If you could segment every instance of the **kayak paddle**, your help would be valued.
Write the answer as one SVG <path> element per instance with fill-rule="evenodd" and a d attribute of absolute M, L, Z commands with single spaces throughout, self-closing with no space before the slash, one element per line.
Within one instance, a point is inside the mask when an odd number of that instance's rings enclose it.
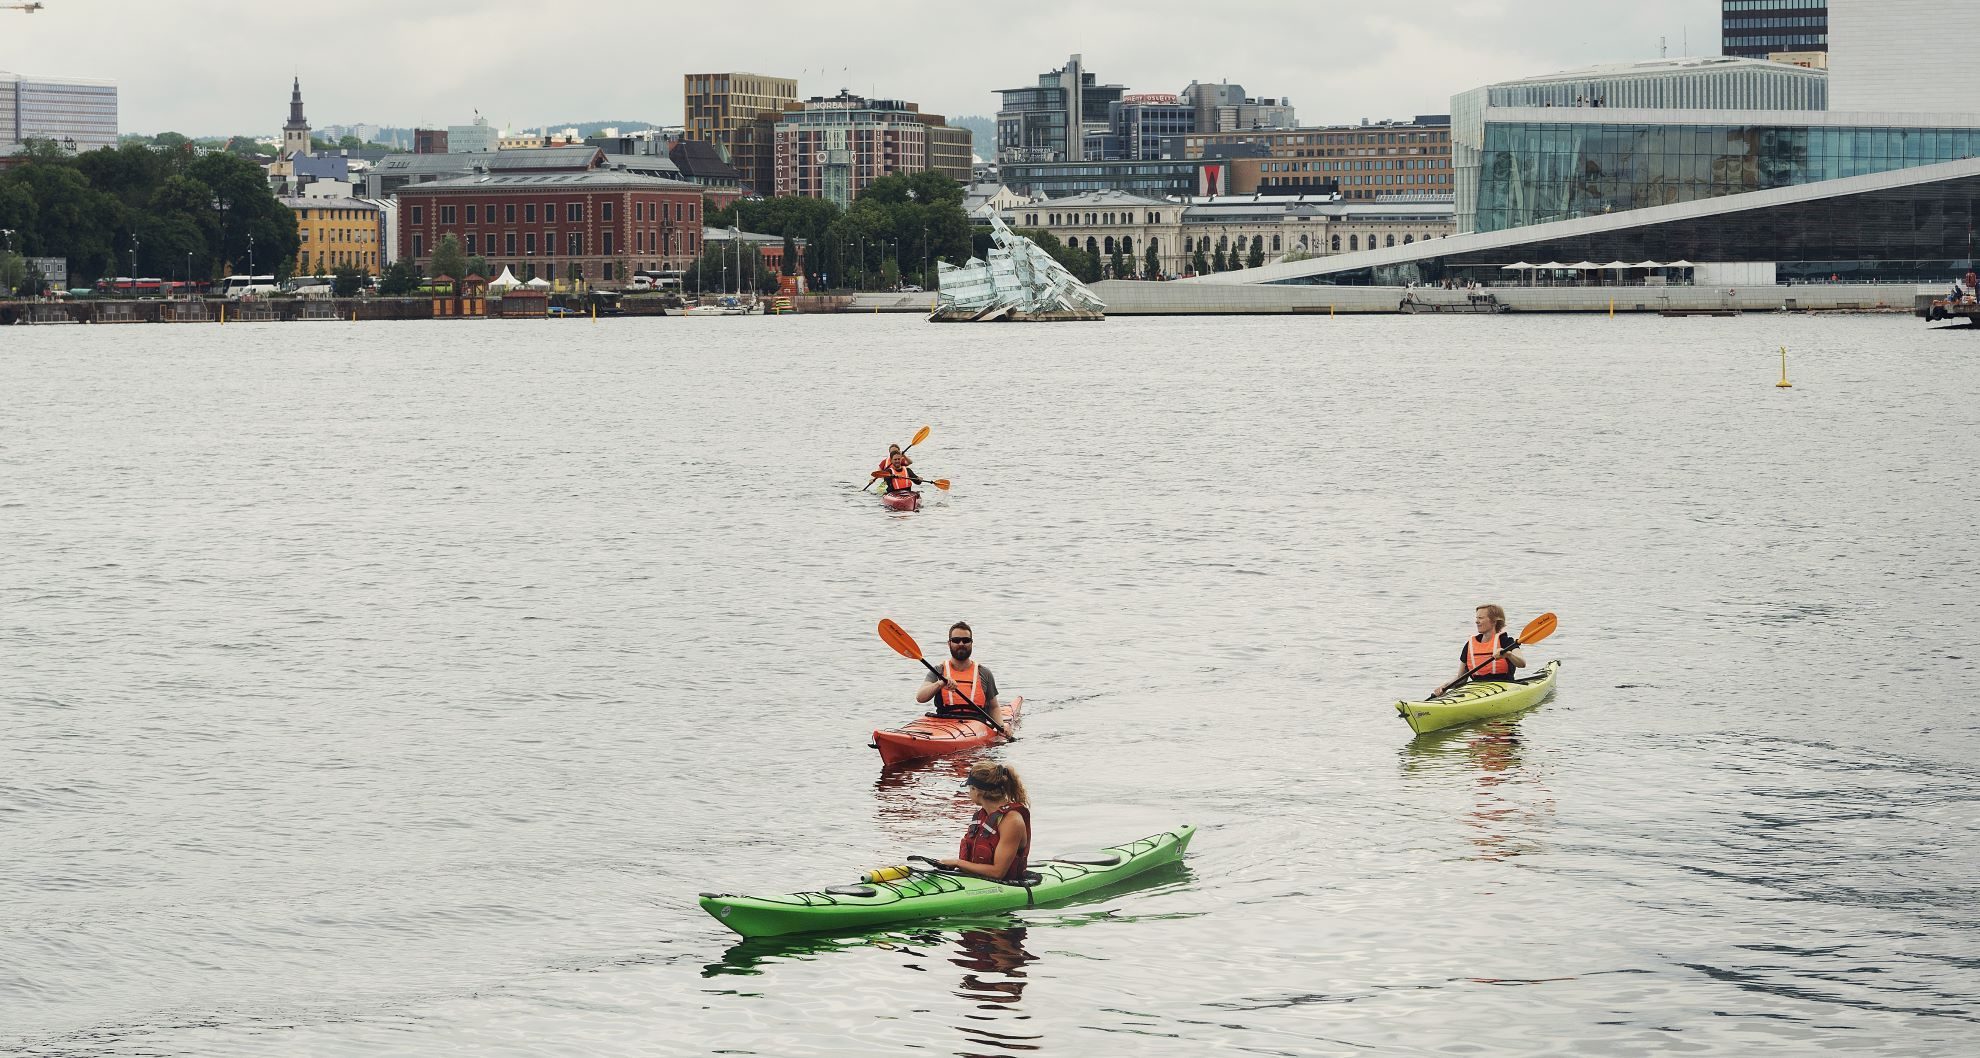
<path fill-rule="evenodd" d="M 1545 612 L 1531 621 L 1514 640 L 1514 650 L 1520 646 L 1535 644 L 1552 635 L 1558 626 L 1558 619 L 1553 612 Z M 1492 660 L 1489 658 L 1472 668 L 1456 680 L 1441 686 L 1430 697 L 1435 698 L 1445 691 L 1463 683 Z"/>
<path fill-rule="evenodd" d="M 900 626 L 890 619 L 882 619 L 878 627 L 879 635 L 887 645 L 904 657 L 919 661 L 940 681 L 946 681 L 946 677 L 930 663 L 926 659 L 916 641 Z M 1017 741 L 1016 737 L 990 714 L 988 710 L 973 703 L 967 703 L 988 725 L 1011 741 Z"/>
<path fill-rule="evenodd" d="M 942 491 L 947 491 L 951 490 L 952 482 L 948 479 L 916 479 L 914 483 L 919 484 L 931 485 Z M 872 471 L 872 477 L 876 479 L 885 476 L 883 471 Z M 867 487 L 871 485 L 871 480 Z"/>
<path fill-rule="evenodd" d="M 914 447 L 927 439 L 931 432 L 931 427 L 926 425 L 915 433 L 908 446 L 902 450 L 904 455 Z M 870 481 L 861 490 L 869 489 L 874 482 Z M 878 471 L 872 475 L 875 480 L 882 476 Z"/>

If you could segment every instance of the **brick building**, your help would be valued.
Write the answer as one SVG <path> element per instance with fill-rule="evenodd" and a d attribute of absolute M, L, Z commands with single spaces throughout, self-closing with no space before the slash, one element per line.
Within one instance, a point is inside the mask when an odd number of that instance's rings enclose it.
<path fill-rule="evenodd" d="M 775 130 L 775 194 L 826 198 L 845 208 L 878 178 L 896 174 L 910 174 L 933 170 L 965 184 L 971 179 L 970 131 L 947 126 L 943 116 L 922 113 L 917 104 L 898 100 L 871 100 L 842 91 L 837 97 L 814 97 L 797 110 L 787 110 Z"/>
<path fill-rule="evenodd" d="M 683 271 L 702 251 L 703 188 L 694 184 L 610 170 L 485 176 L 410 185 L 399 190 L 399 246 L 401 259 L 413 261 L 429 273 L 433 250 L 446 233 L 458 236 L 467 257 L 485 257 L 493 274 L 507 266 L 520 278 L 580 279 L 597 286 L 622 286 L 634 271 Z"/>
<path fill-rule="evenodd" d="M 1450 117 L 1430 114 L 1407 122 L 1396 121 L 1365 125 L 1194 134 L 1171 139 L 1170 157 L 1194 159 L 1221 157 L 1238 160 L 1248 153 L 1267 159 L 1267 163 L 1247 163 L 1242 167 L 1256 184 L 1250 187 L 1231 186 L 1228 190 L 1273 193 L 1310 193 L 1331 185 L 1350 201 L 1371 201 L 1392 195 L 1454 195 Z"/>

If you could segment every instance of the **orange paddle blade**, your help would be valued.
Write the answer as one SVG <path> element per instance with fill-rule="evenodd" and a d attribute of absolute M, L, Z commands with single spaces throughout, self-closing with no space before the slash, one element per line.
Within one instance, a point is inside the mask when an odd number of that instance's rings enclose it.
<path fill-rule="evenodd" d="M 915 446 L 925 441 L 931 432 L 931 427 L 925 425 L 913 436 L 909 447 Z"/>
<path fill-rule="evenodd" d="M 875 479 L 885 476 L 886 472 L 879 470 L 872 471 L 870 476 Z"/>
<path fill-rule="evenodd" d="M 1538 643 L 1553 634 L 1558 625 L 1558 618 L 1553 612 L 1547 612 L 1537 617 L 1526 626 L 1517 638 L 1522 645 Z"/>
<path fill-rule="evenodd" d="M 928 483 L 942 491 L 949 491 L 951 487 L 951 483 L 949 479 L 937 479 Z"/>
<path fill-rule="evenodd" d="M 882 619 L 878 626 L 879 635 L 886 644 L 904 657 L 916 660 L 923 660 L 923 653 L 917 643 L 904 629 L 891 619 Z"/>

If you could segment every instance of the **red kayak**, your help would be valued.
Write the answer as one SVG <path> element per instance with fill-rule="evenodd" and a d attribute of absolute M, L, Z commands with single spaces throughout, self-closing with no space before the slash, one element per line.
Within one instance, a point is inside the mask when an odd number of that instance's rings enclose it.
<path fill-rule="evenodd" d="M 907 512 L 916 511 L 920 508 L 921 494 L 917 491 L 884 492 L 881 497 L 883 505 L 892 510 Z"/>
<path fill-rule="evenodd" d="M 953 752 L 985 746 L 1004 740 L 1003 736 L 981 720 L 924 716 L 898 728 L 873 732 L 873 743 L 878 749 L 884 765 L 889 766 L 908 761 L 945 755 Z M 1023 699 L 1017 696 L 999 709 L 998 721 L 1014 732 L 1019 723 Z"/>

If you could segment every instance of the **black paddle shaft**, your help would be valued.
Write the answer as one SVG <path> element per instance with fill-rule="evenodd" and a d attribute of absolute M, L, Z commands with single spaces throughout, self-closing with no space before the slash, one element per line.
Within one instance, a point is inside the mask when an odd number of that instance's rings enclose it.
<path fill-rule="evenodd" d="M 1001 734 L 1008 740 L 1016 742 L 1017 738 L 995 719 L 986 709 L 972 702 L 968 704 L 988 725 Z M 921 663 L 940 681 L 947 682 L 947 678 L 941 671 L 936 669 L 926 658 L 920 658 Z"/>
<path fill-rule="evenodd" d="M 1457 680 L 1445 685 L 1447 690 L 1461 685 L 1475 673 L 1497 658 L 1489 658 L 1473 667 Z M 1511 649 L 1515 650 L 1524 645 L 1520 640 L 1514 639 Z"/>

